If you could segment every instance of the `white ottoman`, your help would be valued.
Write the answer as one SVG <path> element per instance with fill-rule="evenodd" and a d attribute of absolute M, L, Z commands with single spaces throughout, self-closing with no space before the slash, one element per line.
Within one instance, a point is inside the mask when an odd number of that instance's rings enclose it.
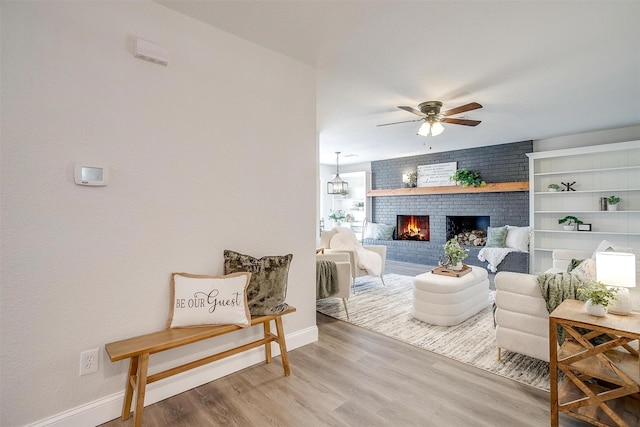
<path fill-rule="evenodd" d="M 415 318 L 434 325 L 447 326 L 458 325 L 488 306 L 489 283 L 487 270 L 481 267 L 472 266 L 472 271 L 459 278 L 434 274 L 430 272 L 419 275 L 414 278 L 413 307 L 413 314 Z"/>

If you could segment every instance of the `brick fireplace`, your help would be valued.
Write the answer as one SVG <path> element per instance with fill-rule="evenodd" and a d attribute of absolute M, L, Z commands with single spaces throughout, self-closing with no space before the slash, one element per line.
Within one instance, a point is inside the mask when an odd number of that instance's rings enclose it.
<path fill-rule="evenodd" d="M 522 226 L 529 225 L 529 191 L 520 192 L 447 194 L 399 196 L 380 196 L 372 198 L 372 221 L 392 225 L 397 225 L 397 215 L 423 215 L 429 217 L 429 241 L 401 240 L 367 240 L 367 243 L 387 245 L 387 259 L 422 264 L 436 265 L 443 252 L 442 246 L 447 239 L 447 217 L 488 217 L 480 226 L 486 230 L 487 226 L 497 227 L 505 225 Z M 533 151 L 532 141 L 527 141 L 479 148 L 438 153 L 372 162 L 372 189 L 390 189 L 403 187 L 402 174 L 407 172 L 416 170 L 418 165 L 422 165 L 458 161 L 458 168 L 466 168 L 479 171 L 482 178 L 489 183 L 498 182 L 528 181 L 528 159 L 525 154 Z M 469 247 L 469 256 L 464 262 L 473 265 L 484 265 L 477 258 L 480 247 Z"/>

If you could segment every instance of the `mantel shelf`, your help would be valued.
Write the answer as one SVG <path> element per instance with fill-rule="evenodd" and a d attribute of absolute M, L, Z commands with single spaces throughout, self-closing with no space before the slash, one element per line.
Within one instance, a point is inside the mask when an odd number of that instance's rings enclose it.
<path fill-rule="evenodd" d="M 411 196 L 424 195 L 447 194 L 482 193 L 509 192 L 529 191 L 529 181 L 523 181 L 521 182 L 490 183 L 483 187 L 470 187 L 450 186 L 428 187 L 401 188 L 395 189 L 375 189 L 367 192 L 367 197 L 390 196 Z"/>

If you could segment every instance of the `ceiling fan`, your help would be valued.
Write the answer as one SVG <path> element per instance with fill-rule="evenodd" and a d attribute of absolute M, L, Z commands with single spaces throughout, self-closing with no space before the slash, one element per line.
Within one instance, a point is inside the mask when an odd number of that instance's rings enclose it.
<path fill-rule="evenodd" d="M 418 130 L 417 134 L 424 136 L 432 135 L 433 136 L 439 135 L 444 129 L 442 123 L 446 123 L 469 126 L 476 126 L 482 121 L 448 117 L 453 115 L 481 108 L 483 107 L 478 103 L 474 102 L 467 104 L 442 112 L 440 111 L 443 104 L 439 101 L 427 101 L 419 104 L 418 109 L 408 106 L 397 106 L 399 108 L 423 117 L 419 119 L 383 124 L 377 126 L 384 126 L 410 122 L 425 121 Z"/>

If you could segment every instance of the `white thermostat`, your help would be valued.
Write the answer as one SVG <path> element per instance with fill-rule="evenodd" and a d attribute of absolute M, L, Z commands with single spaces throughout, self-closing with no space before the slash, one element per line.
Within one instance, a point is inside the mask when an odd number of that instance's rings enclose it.
<path fill-rule="evenodd" d="M 80 164 L 75 164 L 74 179 L 76 184 L 90 186 L 106 186 L 108 183 L 108 167 L 96 165 L 92 166 Z"/>

